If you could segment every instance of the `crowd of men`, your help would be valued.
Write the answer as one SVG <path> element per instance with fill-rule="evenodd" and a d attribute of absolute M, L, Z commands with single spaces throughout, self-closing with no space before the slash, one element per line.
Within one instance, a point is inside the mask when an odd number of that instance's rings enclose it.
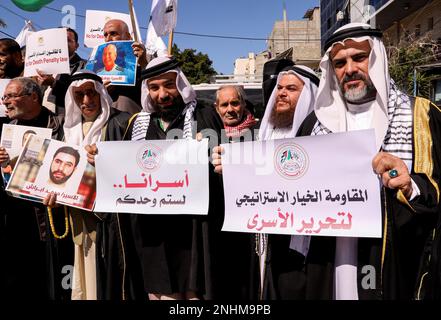
<path fill-rule="evenodd" d="M 0 177 L 0 286 L 2 294 L 9 299 L 100 300 L 188 300 L 199 299 L 220 300 L 327 299 L 331 300 L 386 299 L 440 299 L 441 295 L 439 182 L 441 170 L 441 144 L 437 141 L 441 127 L 441 110 L 426 99 L 408 96 L 399 89 L 389 75 L 387 58 L 381 31 L 364 24 L 351 23 L 337 30 L 326 42 L 324 55 L 320 63 L 321 78 L 311 69 L 288 60 L 273 61 L 274 67 L 263 86 L 266 108 L 262 119 L 256 119 L 247 102 L 243 88 L 233 85 L 222 86 L 217 90 L 214 105 L 202 105 L 174 57 L 148 57 L 142 44 L 135 42 L 132 47 L 138 59 L 138 78 L 134 87 L 112 86 L 92 72 L 83 70 L 85 61 L 76 54 L 78 36 L 74 30 L 67 29 L 71 74 L 22 77 L 24 65 L 20 46 L 13 39 L 0 39 L 0 79 L 11 79 L 1 98 L 8 116 L 0 119 L 4 123 L 52 129 L 52 138 L 85 148 L 89 163 L 95 166 L 95 156 L 100 153 L 96 143 L 100 141 L 166 140 L 171 131 L 175 139 L 201 139 L 206 128 L 219 137 L 208 144 L 212 154 L 209 177 L 209 206 L 207 215 L 148 215 L 90 212 L 58 205 L 56 193 L 49 194 L 41 204 L 13 197 L 5 192 L 5 169 Z M 377 174 L 381 188 L 382 238 L 323 237 L 221 232 L 225 212 L 221 154 L 225 151 L 217 144 L 223 135 L 230 141 L 287 139 L 299 136 L 320 135 L 374 128 L 377 154 L 372 160 L 372 170 Z M 63 148 L 54 156 L 50 178 L 55 183 L 65 183 L 78 163 L 77 155 Z M 106 41 L 130 40 L 127 24 L 120 20 L 109 20 L 103 28 Z M 365 265 L 374 266 L 377 275 L 369 286 L 361 286 Z M 3 169 L 13 164 L 5 148 L 0 147 L 0 163 Z M 72 277 L 66 282 L 66 266 L 73 265 Z M 113 50 L 108 46 L 111 61 Z M 118 66 L 110 63 L 109 70 Z M 247 183 L 238 177 L 238 183 Z"/>

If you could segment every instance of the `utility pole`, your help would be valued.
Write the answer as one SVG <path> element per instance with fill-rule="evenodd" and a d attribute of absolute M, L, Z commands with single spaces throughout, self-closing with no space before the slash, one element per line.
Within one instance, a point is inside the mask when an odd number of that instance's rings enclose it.
<path fill-rule="evenodd" d="M 283 51 L 287 50 L 289 46 L 289 33 L 287 17 L 286 10 L 286 4 L 284 0 L 283 5 L 283 13 L 284 31 L 284 49 Z"/>

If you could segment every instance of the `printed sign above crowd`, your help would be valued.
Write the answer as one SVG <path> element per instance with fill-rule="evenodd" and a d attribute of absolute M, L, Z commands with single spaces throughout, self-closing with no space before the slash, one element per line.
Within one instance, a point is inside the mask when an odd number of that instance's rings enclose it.
<path fill-rule="evenodd" d="M 86 65 L 85 68 L 92 71 L 98 75 L 105 81 L 109 81 L 114 85 L 130 85 L 134 86 L 136 81 L 137 58 L 133 53 L 131 45 L 134 41 L 111 41 L 98 46 L 94 48 Z"/>
<path fill-rule="evenodd" d="M 132 27 L 130 15 L 122 13 L 106 11 L 90 10 L 86 10 L 85 31 L 84 44 L 86 47 L 93 48 L 105 42 L 104 33 L 104 26 L 108 20 L 117 19 L 124 21 L 127 24 L 129 31 L 133 38 L 134 31 Z M 135 31 L 139 34 L 139 30 Z M 138 25 L 136 29 L 139 29 Z"/>
<path fill-rule="evenodd" d="M 31 33 L 28 37 L 26 43 L 26 50 L 24 74 L 25 77 L 38 76 L 37 69 L 45 74 L 70 74 L 69 57 L 67 39 L 67 32 L 65 28 L 53 28 Z"/>
<path fill-rule="evenodd" d="M 380 183 L 373 171 L 371 161 L 376 153 L 374 130 L 364 130 L 347 133 L 339 133 L 327 135 L 231 144 L 224 144 L 225 152 L 222 156 L 223 170 L 223 179 L 225 194 L 225 219 L 223 230 L 256 233 L 362 237 L 381 237 L 381 228 Z M 247 184 L 237 184 L 237 176 Z M 333 150 L 329 150 L 329 145 L 333 145 Z"/>

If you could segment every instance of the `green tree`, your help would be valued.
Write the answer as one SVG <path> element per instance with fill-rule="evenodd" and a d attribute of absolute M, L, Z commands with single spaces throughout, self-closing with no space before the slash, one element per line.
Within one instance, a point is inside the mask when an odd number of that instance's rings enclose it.
<path fill-rule="evenodd" d="M 190 82 L 192 84 L 209 83 L 210 77 L 217 74 L 217 73 L 212 66 L 213 62 L 209 59 L 208 55 L 198 52 L 194 49 L 185 49 L 182 51 L 174 44 L 172 49 L 172 53 L 175 58 L 182 63 L 181 68 L 184 73 Z"/>
<path fill-rule="evenodd" d="M 435 75 L 430 75 L 424 72 L 424 66 L 437 61 L 437 57 L 440 53 L 440 46 L 437 42 L 426 36 L 419 38 L 412 34 L 406 34 L 405 38 L 402 39 L 397 46 L 388 46 L 389 68 L 390 74 L 397 84 L 399 88 L 403 90 L 408 94 L 413 95 L 414 91 L 414 71 L 416 71 L 417 95 L 427 98 L 431 97 L 430 96 L 431 81 L 438 77 Z"/>

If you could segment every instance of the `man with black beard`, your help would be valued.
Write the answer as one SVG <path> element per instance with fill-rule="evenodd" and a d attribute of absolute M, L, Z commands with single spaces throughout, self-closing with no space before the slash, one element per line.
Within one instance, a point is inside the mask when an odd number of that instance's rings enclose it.
<path fill-rule="evenodd" d="M 49 179 L 48 184 L 57 186 L 59 188 L 64 188 L 66 183 L 74 172 L 77 166 L 80 159 L 80 156 L 78 151 L 70 147 L 65 146 L 58 149 L 54 154 L 51 164 L 49 172 Z"/>
<path fill-rule="evenodd" d="M 213 258 L 216 232 L 220 231 L 223 214 L 223 195 L 218 179 L 210 169 L 209 194 L 209 203 L 208 216 L 198 216 L 180 215 L 178 210 L 175 215 L 128 215 L 112 214 L 114 221 L 108 234 L 121 235 L 124 245 L 117 254 L 121 257 L 119 264 L 134 261 L 133 266 L 140 265 L 143 282 L 143 292 L 150 300 L 214 298 L 216 289 L 215 274 L 221 264 Z M 160 57 L 152 60 L 142 74 L 142 98 L 143 112 L 136 115 L 128 128 L 125 139 L 135 141 L 142 140 L 191 139 L 196 137 L 196 133 L 206 129 L 212 129 L 219 136 L 223 125 L 213 106 L 202 106 L 197 104 L 195 92 L 179 67 L 178 61 L 173 58 Z M 129 253 L 130 242 L 135 247 L 136 254 Z M 125 274 L 135 271 L 128 265 Z M 109 243 L 107 247 L 114 249 L 118 247 Z M 90 155 L 100 151 L 90 150 Z"/>

